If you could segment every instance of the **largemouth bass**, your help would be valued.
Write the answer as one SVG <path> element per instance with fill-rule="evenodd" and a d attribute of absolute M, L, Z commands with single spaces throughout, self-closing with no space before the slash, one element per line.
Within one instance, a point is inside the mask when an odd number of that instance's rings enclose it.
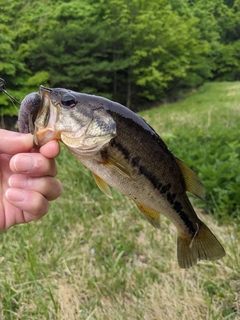
<path fill-rule="evenodd" d="M 199 198 L 204 198 L 205 190 L 200 180 L 194 172 L 179 159 L 175 157 L 152 127 L 136 114 L 124 106 L 101 97 L 76 92 L 60 88 L 47 88 L 40 85 L 40 91 L 27 95 L 22 102 L 19 113 L 19 127 L 21 132 L 33 132 L 35 144 L 41 146 L 49 141 L 54 139 L 62 141 L 73 155 L 91 171 L 98 186 L 107 196 L 111 197 L 110 186 L 116 189 L 126 196 L 132 199 L 147 219 L 154 227 L 159 228 L 159 221 L 160 213 L 164 214 L 176 227 L 178 232 L 177 249 L 178 262 L 181 268 L 188 268 L 196 264 L 199 259 L 216 260 L 222 258 L 225 254 L 223 247 L 206 225 L 198 218 L 186 194 L 186 190 Z"/>

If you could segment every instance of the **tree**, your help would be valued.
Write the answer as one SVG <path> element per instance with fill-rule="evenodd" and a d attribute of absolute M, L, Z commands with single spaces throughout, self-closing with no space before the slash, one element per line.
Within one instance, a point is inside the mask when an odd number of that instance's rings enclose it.
<path fill-rule="evenodd" d="M 0 65 L 1 77 L 6 79 L 10 91 L 20 100 L 28 93 L 36 90 L 40 83 L 49 86 L 65 87 L 82 92 L 102 95 L 115 100 L 137 110 L 144 108 L 147 104 L 159 102 L 169 96 L 174 97 L 181 91 L 198 86 L 207 80 L 217 79 L 238 80 L 240 71 L 239 39 L 240 31 L 240 1 L 214 0 L 207 1 L 201 0 L 98 0 L 71 0 L 67 1 L 53 0 L 29 1 L 11 0 L 7 2 L 0 1 Z M 9 113 L 15 112 L 10 106 L 10 101 L 0 94 L 0 103 L 6 107 Z"/>

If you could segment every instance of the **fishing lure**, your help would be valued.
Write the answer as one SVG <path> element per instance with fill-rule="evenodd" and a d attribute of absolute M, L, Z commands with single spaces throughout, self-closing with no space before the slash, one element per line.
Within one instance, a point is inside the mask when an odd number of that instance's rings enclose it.
<path fill-rule="evenodd" d="M 13 102 L 14 102 L 20 105 L 21 103 L 8 93 L 6 89 L 6 81 L 2 78 L 0 78 L 0 90 L 8 96 L 12 101 Z"/>

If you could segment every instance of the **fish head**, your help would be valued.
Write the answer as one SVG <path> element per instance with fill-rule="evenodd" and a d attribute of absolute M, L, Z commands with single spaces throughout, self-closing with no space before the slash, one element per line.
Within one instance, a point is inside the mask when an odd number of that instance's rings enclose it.
<path fill-rule="evenodd" d="M 111 115 L 105 110 L 103 102 L 97 97 L 91 95 L 91 100 L 88 95 L 61 88 L 48 88 L 41 86 L 39 92 L 41 99 L 41 103 L 35 121 L 34 140 L 37 145 L 41 146 L 51 140 L 60 140 L 68 147 L 72 149 L 78 149 L 78 153 L 85 155 L 91 155 L 97 152 L 113 138 L 116 136 L 116 124 Z"/>

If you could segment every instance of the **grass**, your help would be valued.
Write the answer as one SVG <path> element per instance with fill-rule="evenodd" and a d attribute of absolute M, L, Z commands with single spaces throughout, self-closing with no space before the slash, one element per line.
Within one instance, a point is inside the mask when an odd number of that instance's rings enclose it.
<path fill-rule="evenodd" d="M 215 84 L 207 84 L 201 87 L 198 91 L 176 104 L 163 106 L 161 109 L 154 109 L 141 114 L 158 131 L 172 151 L 198 173 L 204 183 L 207 192 L 205 202 L 195 201 L 196 205 L 202 207 L 208 212 L 213 212 L 217 218 L 226 221 L 228 217 L 239 219 L 240 180 L 239 175 L 240 149 L 239 133 L 240 121 L 240 82 L 230 83 L 223 82 Z"/>
<path fill-rule="evenodd" d="M 0 235 L 0 319 L 13 320 L 36 320 L 40 319 L 73 320 L 137 319 L 156 320 L 195 319 L 199 320 L 240 319 L 240 229 L 234 219 L 230 224 L 223 223 L 219 225 L 213 216 L 205 214 L 203 209 L 197 209 L 198 213 L 222 242 L 228 255 L 223 259 L 214 263 L 205 261 L 188 270 L 183 270 L 178 267 L 176 256 L 176 230 L 169 221 L 161 217 L 161 230 L 155 230 L 141 215 L 131 201 L 113 190 L 113 200 L 109 200 L 95 185 L 90 173 L 63 148 L 58 160 L 59 166 L 59 178 L 63 184 L 64 194 L 56 201 L 52 202 L 49 214 L 39 221 L 15 227 Z M 175 153 L 204 177 L 204 163 L 206 158 L 198 159 L 195 149 L 201 150 L 202 154 L 207 153 L 203 145 L 199 146 L 191 144 L 193 132 L 201 132 L 201 138 L 205 139 L 207 135 L 212 136 L 212 127 L 234 129 L 240 113 L 239 95 L 240 83 L 207 84 L 197 92 L 178 103 L 141 113 L 161 135 Z M 211 192 L 212 188 L 208 179 L 208 187 Z M 184 134 L 189 140 L 183 141 Z M 199 202 L 194 202 L 198 208 Z"/>

